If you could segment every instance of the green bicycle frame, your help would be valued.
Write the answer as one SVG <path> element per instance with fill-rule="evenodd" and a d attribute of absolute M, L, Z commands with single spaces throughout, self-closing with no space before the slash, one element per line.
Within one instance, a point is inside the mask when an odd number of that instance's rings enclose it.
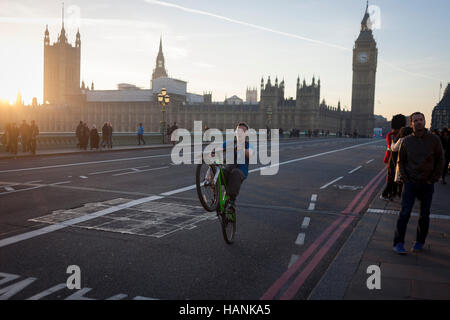
<path fill-rule="evenodd" d="M 223 171 L 221 167 L 219 167 L 218 186 L 219 184 L 219 208 L 220 212 L 225 212 L 225 203 L 226 201 L 229 197 L 226 193 L 224 198 L 222 195 L 222 186 L 223 184 L 226 188 L 226 182 L 225 177 Z"/>

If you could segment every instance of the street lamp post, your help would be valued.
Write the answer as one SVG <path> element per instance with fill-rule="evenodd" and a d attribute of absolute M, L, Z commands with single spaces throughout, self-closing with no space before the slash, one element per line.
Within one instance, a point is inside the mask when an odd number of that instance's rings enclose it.
<path fill-rule="evenodd" d="M 170 100 L 170 96 L 167 94 L 167 90 L 163 87 L 161 91 L 158 95 L 158 101 L 161 106 L 162 119 L 160 122 L 160 126 L 161 126 L 160 130 L 162 134 L 162 138 L 163 144 L 165 143 L 166 129 L 166 117 L 165 112 L 166 114 L 165 106 L 169 104 Z"/>

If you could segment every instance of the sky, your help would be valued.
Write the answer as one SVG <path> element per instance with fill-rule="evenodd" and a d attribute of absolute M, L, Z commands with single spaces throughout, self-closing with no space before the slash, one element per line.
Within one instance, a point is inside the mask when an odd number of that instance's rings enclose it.
<path fill-rule="evenodd" d="M 309 83 L 313 76 L 321 81 L 321 100 L 335 107 L 340 100 L 343 108 L 351 109 L 352 49 L 359 32 L 366 5 L 366 0 L 284 0 L 274 1 L 252 0 L 166 0 L 138 0 L 122 1 L 92 0 L 64 1 L 65 27 L 69 41 L 73 44 L 78 27 L 81 35 L 81 79 L 90 84 L 93 80 L 95 89 L 116 89 L 118 83 L 131 83 L 145 89 L 149 87 L 161 36 L 167 69 L 170 77 L 188 81 L 188 92 L 201 94 L 211 90 L 214 102 L 236 95 L 244 99 L 247 86 L 260 88 L 261 78 L 285 80 L 285 96 L 295 98 L 297 76 Z M 430 123 L 431 111 L 438 101 L 441 81 L 444 90 L 450 80 L 449 0 L 421 1 L 378 0 L 368 2 L 376 24 L 374 35 L 378 49 L 378 62 L 375 95 L 375 113 L 389 118 L 398 113 L 408 115 L 415 111 L 422 111 Z M 45 27 L 48 23 L 51 43 L 55 42 L 61 28 L 62 1 L 0 0 L 0 99 L 15 101 L 18 90 L 27 104 L 34 96 L 42 103 L 43 87 L 43 40 Z"/>

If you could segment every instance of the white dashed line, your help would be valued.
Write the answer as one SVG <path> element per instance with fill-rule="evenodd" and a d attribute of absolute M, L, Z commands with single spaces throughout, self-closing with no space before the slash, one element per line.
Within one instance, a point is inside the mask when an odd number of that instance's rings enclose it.
<path fill-rule="evenodd" d="M 350 174 L 351 174 L 360 169 L 361 168 L 363 167 L 361 166 L 359 166 L 354 169 L 348 172 Z"/>
<path fill-rule="evenodd" d="M 293 254 L 292 253 L 290 260 L 289 265 L 288 263 L 288 267 L 289 269 L 292 265 L 293 263 L 294 265 L 295 261 L 297 261 L 299 257 L 299 255 Z"/>
<path fill-rule="evenodd" d="M 295 242 L 296 245 L 303 245 L 305 240 L 305 233 L 299 233 L 297 238 Z"/>
<path fill-rule="evenodd" d="M 80 176 L 80 178 L 85 179 L 89 178 L 85 176 Z"/>
<path fill-rule="evenodd" d="M 330 185 L 338 181 L 344 177 L 342 176 L 326 184 L 321 187 L 320 188 L 320 189 L 324 189 Z"/>
<path fill-rule="evenodd" d="M 111 176 L 119 176 L 123 175 L 139 173 L 149 171 L 159 170 L 169 168 L 168 166 L 164 166 L 166 167 L 150 168 L 152 169 L 139 170 L 135 169 L 134 171 L 122 173 L 114 174 Z"/>
<path fill-rule="evenodd" d="M 375 160 L 373 159 L 370 160 L 365 163 L 368 164 L 372 162 L 373 161 Z"/>
<path fill-rule="evenodd" d="M 305 217 L 302 224 L 301 228 L 304 229 L 305 229 L 309 226 L 310 220 L 310 218 L 309 217 Z"/>

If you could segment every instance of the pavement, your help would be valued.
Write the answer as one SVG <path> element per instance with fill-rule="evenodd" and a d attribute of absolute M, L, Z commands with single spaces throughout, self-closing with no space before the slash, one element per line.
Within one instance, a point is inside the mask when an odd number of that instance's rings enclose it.
<path fill-rule="evenodd" d="M 414 243 L 419 210 L 417 200 L 410 219 L 405 240 L 406 255 L 397 255 L 392 249 L 395 224 L 401 207 L 401 199 L 397 198 L 392 201 L 380 200 L 381 190 L 374 199 L 364 215 L 336 257 L 319 283 L 308 298 L 312 300 L 324 299 L 367 300 L 450 300 L 450 208 L 448 199 L 450 186 L 436 183 L 431 210 L 430 227 L 423 252 L 415 253 L 410 251 Z M 367 282 L 373 271 L 367 268 L 374 265 L 379 267 L 381 277 L 380 288 L 368 289 Z"/>
<path fill-rule="evenodd" d="M 41 149 L 36 151 L 36 155 L 31 154 L 30 152 L 21 152 L 20 149 L 16 155 L 4 151 L 0 152 L 0 159 L 14 159 L 26 157 L 47 156 L 63 155 L 78 154 L 87 154 L 91 153 L 108 152 L 129 151 L 134 150 L 157 149 L 166 148 L 170 148 L 173 146 L 170 144 L 147 144 L 145 145 L 121 146 L 117 146 L 110 149 L 105 148 L 103 149 L 98 149 L 90 150 L 89 148 L 86 150 L 81 150 L 78 148 L 59 148 Z"/>
<path fill-rule="evenodd" d="M 202 210 L 195 188 L 195 165 L 172 165 L 168 146 L 158 148 L 124 149 L 120 152 L 82 152 L 50 154 L 44 157 L 20 157 L 0 160 L 0 299 L 78 299 L 259 300 L 436 298 L 439 292 L 448 293 L 449 248 L 448 229 L 448 186 L 437 185 L 432 210 L 433 218 L 425 252 L 398 257 L 392 250 L 393 225 L 400 201 L 384 202 L 378 198 L 384 183 L 384 140 L 315 138 L 284 140 L 280 144 L 280 166 L 277 175 L 263 175 L 262 164 L 250 165 L 249 177 L 242 186 L 237 204 L 238 220 L 235 244 L 229 246 L 223 241 L 216 215 Z M 381 266 L 381 290 L 368 290 L 366 286 L 368 264 Z M 69 276 L 66 272 L 69 265 L 79 266 L 81 271 L 81 290 L 69 290 L 65 284 Z M 416 217 L 410 221 L 407 239 L 412 243 Z"/>

